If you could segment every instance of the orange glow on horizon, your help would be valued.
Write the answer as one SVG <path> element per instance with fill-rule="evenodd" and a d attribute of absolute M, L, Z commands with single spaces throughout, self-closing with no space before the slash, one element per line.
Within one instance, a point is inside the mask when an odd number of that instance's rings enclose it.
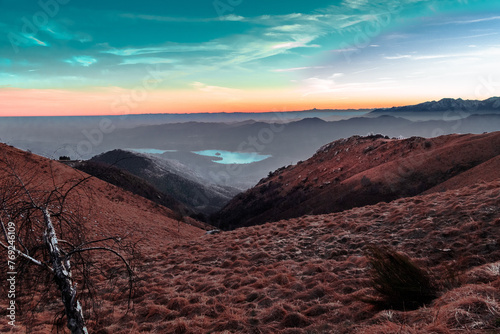
<path fill-rule="evenodd" d="M 261 112 L 278 112 L 317 109 L 367 109 L 398 106 L 413 104 L 424 102 L 425 98 L 397 99 L 380 96 L 368 96 L 362 99 L 353 97 L 338 97 L 332 94 L 305 95 L 296 90 L 286 90 L 216 91 L 190 90 L 140 92 L 114 87 L 108 87 L 90 91 L 49 90 L 5 88 L 0 90 L 0 116 L 82 116 L 138 114 L 176 113 Z"/>

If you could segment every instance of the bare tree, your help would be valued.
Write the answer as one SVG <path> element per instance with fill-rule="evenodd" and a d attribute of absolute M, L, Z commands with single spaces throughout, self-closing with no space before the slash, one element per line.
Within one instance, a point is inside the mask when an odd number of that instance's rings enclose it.
<path fill-rule="evenodd" d="M 0 161 L 0 223 L 2 236 L 0 244 L 8 253 L 16 256 L 17 266 L 23 270 L 23 278 L 45 275 L 48 281 L 54 283 L 61 296 L 68 329 L 74 334 L 88 333 L 80 296 L 83 291 L 93 301 L 92 294 L 94 283 L 92 277 L 95 271 L 103 272 L 101 268 L 97 268 L 94 258 L 100 256 L 95 252 L 107 252 L 116 257 L 123 265 L 127 271 L 129 288 L 129 303 L 132 290 L 133 272 L 129 262 L 122 254 L 126 244 L 123 239 L 116 236 L 105 237 L 97 240 L 89 240 L 83 215 L 86 206 L 90 210 L 91 204 L 89 200 L 91 196 L 83 185 L 91 178 L 83 175 L 70 180 L 57 180 L 58 176 L 51 167 L 44 177 L 40 177 L 40 173 L 23 172 L 5 155 Z M 82 285 L 77 289 L 78 282 Z"/>

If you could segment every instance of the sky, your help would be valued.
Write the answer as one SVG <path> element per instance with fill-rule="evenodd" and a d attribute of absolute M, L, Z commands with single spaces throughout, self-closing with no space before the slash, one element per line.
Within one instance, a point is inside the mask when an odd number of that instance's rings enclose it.
<path fill-rule="evenodd" d="M 185 0 L 181 1 L 153 0 L 0 0 L 0 116 L 97 115 L 112 115 L 150 113 L 251 112 L 390 107 L 446 98 L 483 99 L 500 95 L 500 1 L 470 0 L 307 0 Z"/>

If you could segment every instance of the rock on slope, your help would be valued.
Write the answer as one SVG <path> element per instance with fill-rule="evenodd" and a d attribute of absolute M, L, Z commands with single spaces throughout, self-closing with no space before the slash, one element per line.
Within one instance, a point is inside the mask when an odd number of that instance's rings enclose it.
<path fill-rule="evenodd" d="M 356 136 L 331 143 L 324 146 L 311 158 L 296 165 L 280 168 L 261 181 L 253 188 L 237 196 L 215 215 L 213 223 L 225 229 L 247 226 L 310 214 L 317 214 L 341 211 L 352 208 L 419 194 L 496 157 L 500 154 L 500 132 L 478 135 L 449 135 L 428 139 L 416 137 L 400 140 L 379 136 L 360 137 Z M 468 176 L 464 174 L 462 185 L 472 184 L 476 179 L 475 173 L 482 173 L 479 167 Z M 493 179 L 500 177 L 500 171 L 493 168 L 488 178 Z"/>

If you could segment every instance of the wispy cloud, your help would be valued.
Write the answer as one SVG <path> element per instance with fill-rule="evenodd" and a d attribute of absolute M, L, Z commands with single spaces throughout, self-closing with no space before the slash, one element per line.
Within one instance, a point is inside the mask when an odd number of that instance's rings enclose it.
<path fill-rule="evenodd" d="M 447 25 L 451 24 L 460 25 L 470 24 L 486 22 L 500 20 L 500 16 L 491 16 L 489 17 L 480 18 L 476 19 L 460 20 L 453 20 L 442 22 L 433 23 L 430 25 Z"/>
<path fill-rule="evenodd" d="M 65 62 L 66 62 L 73 65 L 78 65 L 86 67 L 88 67 L 97 62 L 97 59 L 94 58 L 90 56 L 74 56 L 73 58 L 65 60 Z"/>
<path fill-rule="evenodd" d="M 180 52 L 189 52 L 212 51 L 222 51 L 231 49 L 227 46 L 222 44 L 211 42 L 199 44 L 190 45 L 186 44 L 174 44 L 174 43 L 166 45 L 140 48 L 123 48 L 119 49 L 115 48 L 107 50 L 101 51 L 101 53 L 110 54 L 120 56 L 135 56 L 149 54 L 169 53 Z"/>
<path fill-rule="evenodd" d="M 240 96 L 243 91 L 238 89 L 224 87 L 208 85 L 201 82 L 192 82 L 192 87 L 199 91 L 207 94 L 213 97 L 222 98 L 226 100 L 236 101 L 240 99 Z"/>
<path fill-rule="evenodd" d="M 313 44 L 314 45 L 309 44 L 308 45 L 309 41 L 295 41 L 291 42 L 287 42 L 278 44 L 272 46 L 273 49 L 291 49 L 295 48 L 314 47 L 320 47 L 319 45 Z"/>
<path fill-rule="evenodd" d="M 233 14 L 228 14 L 230 15 L 223 16 L 219 18 L 219 20 L 226 21 L 243 21 L 246 19 L 242 16 L 241 16 Z"/>
<path fill-rule="evenodd" d="M 323 69 L 327 67 L 325 66 L 311 66 L 307 67 L 300 67 L 284 69 L 275 69 L 271 71 L 273 72 L 292 72 L 305 70 L 314 69 Z"/>
<path fill-rule="evenodd" d="M 384 58 L 389 60 L 393 60 L 404 59 L 412 58 L 412 56 L 410 55 L 397 55 L 395 56 L 385 56 Z"/>
<path fill-rule="evenodd" d="M 141 57 L 139 58 L 126 58 L 118 65 L 126 65 L 147 64 L 167 64 L 174 63 L 177 61 L 176 60 L 164 58 L 156 57 Z"/>
<path fill-rule="evenodd" d="M 12 33 L 7 36 L 13 45 L 29 47 L 30 46 L 42 46 L 46 47 L 50 46 L 50 44 L 41 40 L 34 35 L 25 33 L 17 34 Z"/>
<path fill-rule="evenodd" d="M 192 17 L 181 17 L 167 16 L 153 15 L 137 14 L 127 13 L 123 13 L 118 16 L 127 19 L 141 20 L 163 22 L 172 22 L 195 23 L 204 23 L 220 21 L 242 21 L 246 19 L 240 15 L 231 14 L 219 17 L 200 18 Z"/>
<path fill-rule="evenodd" d="M 420 54 L 408 55 L 384 56 L 384 59 L 391 60 L 407 59 L 414 60 L 431 60 L 435 59 L 456 58 L 479 57 L 490 57 L 500 55 L 500 48 L 491 48 L 487 49 L 484 49 L 480 51 L 476 52 L 468 52 L 448 53 L 436 54 L 418 55 Z"/>
<path fill-rule="evenodd" d="M 345 75 L 342 73 L 336 73 L 327 78 L 321 78 L 315 77 L 304 79 L 302 82 L 303 86 L 302 90 L 303 92 L 303 96 L 307 96 L 317 94 L 321 94 L 334 92 L 338 90 L 339 88 L 335 80 Z"/>

